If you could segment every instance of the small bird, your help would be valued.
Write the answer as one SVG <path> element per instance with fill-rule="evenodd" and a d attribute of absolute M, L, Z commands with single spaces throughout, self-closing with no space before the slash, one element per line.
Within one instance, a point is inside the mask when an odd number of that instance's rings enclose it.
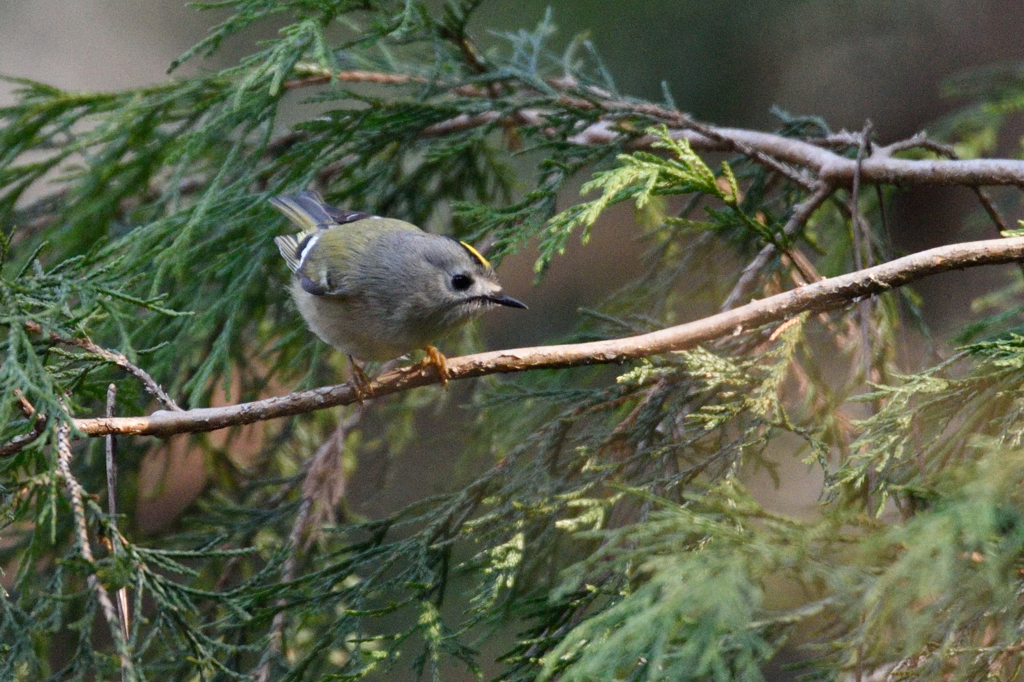
<path fill-rule="evenodd" d="M 270 202 L 302 230 L 299 234 L 274 237 L 280 253 L 295 276 L 290 291 L 309 329 L 324 341 L 348 355 L 357 392 L 362 397 L 369 394 L 369 380 L 355 360 L 389 360 L 421 347 L 428 353 L 424 363 L 435 365 L 446 387 L 449 377 L 444 356 L 430 344 L 498 305 L 524 309 L 528 306 L 504 294 L 489 261 L 470 244 L 448 237 L 426 233 L 408 222 L 330 207 L 314 190 L 270 198 Z"/>

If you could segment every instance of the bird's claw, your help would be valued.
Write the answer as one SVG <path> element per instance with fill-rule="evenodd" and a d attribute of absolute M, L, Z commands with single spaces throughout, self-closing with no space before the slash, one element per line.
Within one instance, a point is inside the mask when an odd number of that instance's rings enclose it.
<path fill-rule="evenodd" d="M 426 346 L 424 349 L 428 356 L 421 361 L 422 367 L 434 366 L 437 370 L 441 380 L 446 390 L 449 388 L 449 377 L 447 361 L 444 355 L 436 348 L 432 346 Z"/>
<path fill-rule="evenodd" d="M 370 377 L 359 366 L 351 356 L 349 356 L 351 371 L 350 381 L 356 394 L 357 400 L 362 404 L 365 400 L 373 397 Z"/>

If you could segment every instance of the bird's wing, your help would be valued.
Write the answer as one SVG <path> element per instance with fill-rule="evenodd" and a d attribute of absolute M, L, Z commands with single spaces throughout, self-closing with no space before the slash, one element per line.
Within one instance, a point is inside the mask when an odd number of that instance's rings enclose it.
<path fill-rule="evenodd" d="M 301 252 L 299 248 L 300 239 L 306 236 L 303 234 L 296 234 L 294 235 L 284 235 L 275 237 L 274 241 L 278 248 L 281 256 L 283 257 L 291 271 L 295 272 L 299 269 Z"/>
<path fill-rule="evenodd" d="M 385 218 L 370 217 L 346 224 L 335 225 L 312 236 L 309 243 L 305 245 L 300 242 L 297 246 L 300 262 L 296 272 L 300 278 L 305 277 L 311 281 L 312 287 L 302 286 L 312 294 L 322 290 L 325 294 L 342 296 L 359 295 L 360 283 L 355 276 L 360 271 L 372 271 L 376 269 L 373 263 L 367 263 L 367 259 L 378 259 L 390 257 L 383 245 L 391 241 L 381 241 L 381 237 L 398 232 L 408 232 L 424 235 L 419 228 L 407 222 Z M 396 258 L 407 257 L 405 253 L 392 255 Z M 380 273 L 372 273 L 378 277 Z"/>
<path fill-rule="evenodd" d="M 354 289 L 351 279 L 353 268 L 365 252 L 366 245 L 385 233 L 401 230 L 420 230 L 413 225 L 397 220 L 376 217 L 365 213 L 340 209 L 328 205 L 316 191 L 304 191 L 293 195 L 284 195 L 271 198 L 271 203 L 301 229 L 301 233 L 275 237 L 275 242 L 288 267 L 295 273 L 302 288 L 310 294 L 339 296 L 352 295 Z"/>

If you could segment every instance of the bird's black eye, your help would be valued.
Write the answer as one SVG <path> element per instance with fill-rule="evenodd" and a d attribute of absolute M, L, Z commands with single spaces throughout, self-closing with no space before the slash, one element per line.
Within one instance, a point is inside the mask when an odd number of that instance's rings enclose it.
<path fill-rule="evenodd" d="M 451 282 L 453 288 L 458 291 L 464 291 L 471 287 L 473 283 L 472 278 L 468 275 L 459 273 L 453 276 Z"/>

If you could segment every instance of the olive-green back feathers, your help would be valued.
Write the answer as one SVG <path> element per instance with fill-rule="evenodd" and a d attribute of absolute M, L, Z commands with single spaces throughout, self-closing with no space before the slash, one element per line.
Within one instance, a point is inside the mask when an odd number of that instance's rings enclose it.
<path fill-rule="evenodd" d="M 317 191 L 304 191 L 293 195 L 286 195 L 270 198 L 271 203 L 302 230 L 298 234 L 277 236 L 274 240 L 288 266 L 299 277 L 299 282 L 306 291 L 317 295 L 345 293 L 341 284 L 343 277 L 369 242 L 385 233 L 397 231 L 422 232 L 414 225 L 398 220 L 376 217 L 365 213 L 340 209 L 327 205 Z"/>

